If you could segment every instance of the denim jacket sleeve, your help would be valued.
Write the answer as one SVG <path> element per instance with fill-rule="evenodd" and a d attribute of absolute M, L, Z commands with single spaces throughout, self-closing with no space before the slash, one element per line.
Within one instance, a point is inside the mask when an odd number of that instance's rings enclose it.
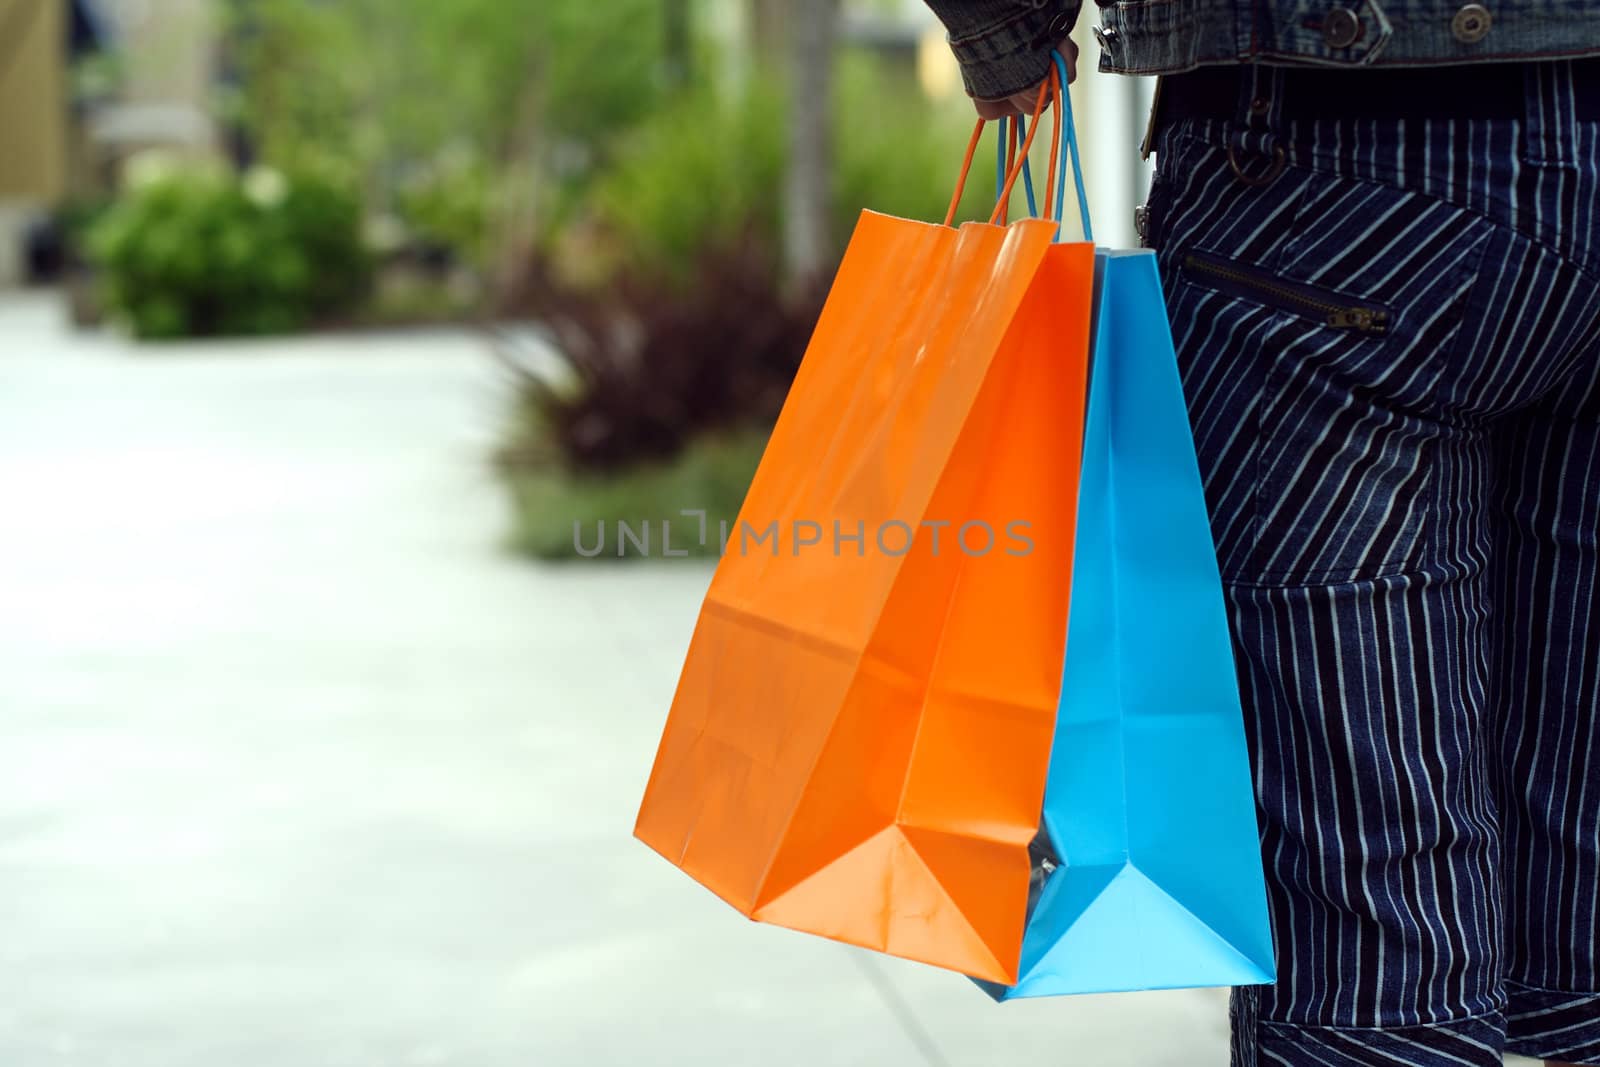
<path fill-rule="evenodd" d="M 950 45 L 961 65 L 967 91 L 976 98 L 1000 99 L 1029 88 L 1045 78 L 1050 67 L 1049 49 L 1072 29 L 1082 0 L 926 0 L 947 28 Z"/>

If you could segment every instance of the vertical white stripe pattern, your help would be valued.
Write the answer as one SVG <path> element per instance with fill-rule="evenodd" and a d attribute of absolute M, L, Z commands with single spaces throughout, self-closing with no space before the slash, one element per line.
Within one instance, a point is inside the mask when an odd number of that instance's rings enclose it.
<path fill-rule="evenodd" d="M 1235 991 L 1233 1065 L 1490 1067 L 1505 1053 L 1600 1062 L 1600 271 L 1600 68 L 1560 62 L 1530 69 L 1522 118 L 1294 119 L 1292 76 L 1281 133 L 1291 165 L 1265 186 L 1236 181 L 1226 155 L 1236 124 L 1195 118 L 1163 126 L 1150 212 L 1230 606 L 1252 752 L 1279 958 L 1278 985 Z M 1352 326 L 1360 309 L 1388 316 L 1376 330 Z M 1255 128 L 1235 146 L 1258 152 L 1266 142 Z"/>

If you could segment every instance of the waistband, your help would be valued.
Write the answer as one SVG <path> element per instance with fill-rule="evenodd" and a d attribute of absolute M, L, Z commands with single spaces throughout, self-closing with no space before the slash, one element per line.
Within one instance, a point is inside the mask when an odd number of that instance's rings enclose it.
<path fill-rule="evenodd" d="M 1516 62 L 1421 68 L 1334 69 L 1297 67 L 1281 67 L 1278 114 L 1283 120 L 1374 119 L 1521 119 L 1527 107 L 1530 63 Z M 1231 119 L 1240 111 L 1244 80 L 1252 75 L 1248 65 L 1203 68 L 1162 78 L 1157 121 L 1161 123 L 1190 119 Z M 1570 71 L 1575 120 L 1600 122 L 1600 58 L 1565 61 Z"/>

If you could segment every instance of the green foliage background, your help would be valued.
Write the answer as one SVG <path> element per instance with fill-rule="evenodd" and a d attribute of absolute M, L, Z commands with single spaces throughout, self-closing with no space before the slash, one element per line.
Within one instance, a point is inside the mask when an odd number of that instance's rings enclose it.
<path fill-rule="evenodd" d="M 367 289 L 371 265 L 361 239 L 360 201 L 337 181 L 308 174 L 267 176 L 276 189 L 272 196 L 252 196 L 242 178 L 222 169 L 190 168 L 159 176 L 129 191 L 94 223 L 88 238 L 91 254 L 104 269 L 104 300 L 113 314 L 125 320 L 137 336 L 148 339 L 283 332 L 301 328 L 322 316 L 349 308 Z"/>
<path fill-rule="evenodd" d="M 690 283 L 697 254 L 752 231 L 776 246 L 787 152 L 784 129 L 785 101 L 782 90 L 770 80 L 757 80 L 737 92 L 705 86 L 668 101 L 615 146 L 614 162 L 598 177 L 586 205 L 618 239 L 629 260 Z M 834 102 L 834 240 L 841 251 L 862 209 L 930 222 L 942 221 L 956 180 L 964 141 L 970 130 L 970 111 L 939 106 L 923 98 L 914 86 L 891 77 L 869 55 L 847 54 L 839 64 Z M 987 216 L 992 200 L 992 180 L 970 180 L 958 212 L 962 218 Z"/>
<path fill-rule="evenodd" d="M 276 166 L 340 171 L 363 190 L 370 209 L 396 211 L 416 229 L 476 258 L 485 255 L 484 239 L 531 200 L 545 208 L 564 197 L 563 185 L 582 181 L 604 157 L 608 144 L 659 106 L 664 92 L 658 4 L 648 0 L 347 0 L 324 4 L 295 0 L 257 0 L 234 11 L 232 34 L 240 76 L 227 111 L 251 136 L 264 160 Z"/>
<path fill-rule="evenodd" d="M 715 45 L 698 36 L 686 78 L 669 79 L 662 3 L 652 0 L 344 0 L 334 5 L 295 0 L 256 0 L 236 10 L 233 34 L 241 77 L 228 109 L 273 166 L 343 172 L 362 191 L 370 210 L 394 213 L 415 236 L 442 244 L 483 265 L 552 242 L 575 224 L 598 220 L 622 254 L 680 276 L 697 250 L 754 231 L 776 245 L 786 153 L 787 106 L 780 79 L 755 73 L 736 82 L 726 76 Z M 836 80 L 835 197 L 840 248 L 862 207 L 933 221 L 942 218 L 967 128 L 967 110 L 929 103 L 906 76 L 892 76 L 872 57 L 845 49 Z M 986 193 L 976 182 L 967 204 L 974 213 Z"/>

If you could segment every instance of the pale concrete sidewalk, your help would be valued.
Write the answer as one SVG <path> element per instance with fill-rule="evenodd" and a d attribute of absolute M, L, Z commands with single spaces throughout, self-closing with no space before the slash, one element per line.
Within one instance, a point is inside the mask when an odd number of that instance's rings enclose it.
<path fill-rule="evenodd" d="M 53 301 L 32 297 L 0 300 L 0 915 L 0 1063 L 20 1067 L 588 1067 L 592 1065 L 1084 1065 L 1088 1067 L 1218 1067 L 1227 1061 L 1223 994 L 1211 992 L 1084 998 L 995 1006 L 961 978 L 745 922 L 628 836 L 707 569 L 698 565 L 534 567 L 498 552 L 504 514 L 484 462 L 506 396 L 495 370 L 471 335 L 434 333 L 184 346 L 153 351 L 65 333 Z"/>

